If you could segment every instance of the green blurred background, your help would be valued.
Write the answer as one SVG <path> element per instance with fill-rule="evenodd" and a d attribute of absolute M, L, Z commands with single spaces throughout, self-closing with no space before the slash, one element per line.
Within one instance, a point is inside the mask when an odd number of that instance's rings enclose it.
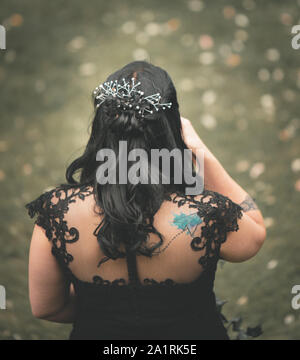
<path fill-rule="evenodd" d="M 166 69 L 177 87 L 182 116 L 191 120 L 202 138 L 228 171 L 256 200 L 265 218 L 268 234 L 265 244 L 256 257 L 242 264 L 226 264 L 217 271 L 216 296 L 229 301 L 222 310 L 227 317 L 242 316 L 245 327 L 262 323 L 264 333 L 258 339 L 300 339 L 300 312 L 291 308 L 291 286 L 300 283 L 300 268 L 299 263 L 300 147 L 299 130 L 300 50 L 294 50 L 291 45 L 291 27 L 300 23 L 300 1 L 252 0 L 227 1 L 173 0 L 147 0 L 33 1 L 0 0 L 0 23 L 7 28 L 7 50 L 0 50 L 0 156 L 0 283 L 7 288 L 7 310 L 0 310 L 0 339 L 60 339 L 68 337 L 70 325 L 55 324 L 33 318 L 30 311 L 27 273 L 29 244 L 33 223 L 26 214 L 24 205 L 43 191 L 64 181 L 64 172 L 67 164 L 82 152 L 88 138 L 88 127 L 92 118 L 91 94 L 93 89 L 113 71 L 134 60 L 147 60 Z"/>

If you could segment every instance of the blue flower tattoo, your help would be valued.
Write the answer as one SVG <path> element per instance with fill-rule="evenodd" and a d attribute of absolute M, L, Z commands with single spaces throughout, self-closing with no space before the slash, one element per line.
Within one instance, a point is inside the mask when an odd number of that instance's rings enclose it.
<path fill-rule="evenodd" d="M 196 230 L 198 225 L 202 223 L 203 221 L 198 215 L 198 213 L 195 213 L 187 215 L 183 213 L 179 213 L 181 214 L 174 214 L 174 218 L 172 224 L 176 226 L 177 226 L 177 228 L 182 230 L 184 231 L 186 230 L 192 237 Z"/>

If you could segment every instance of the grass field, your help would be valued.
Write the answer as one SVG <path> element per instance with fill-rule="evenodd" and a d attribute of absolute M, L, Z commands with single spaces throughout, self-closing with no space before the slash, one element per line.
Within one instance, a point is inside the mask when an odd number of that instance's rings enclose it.
<path fill-rule="evenodd" d="M 228 318 L 242 315 L 244 326 L 253 326 L 261 322 L 264 333 L 258 339 L 300 339 L 300 312 L 291 308 L 291 286 L 300 283 L 300 249 L 299 226 L 300 194 L 300 100 L 300 51 L 291 47 L 291 27 L 300 23 L 300 1 L 253 1 L 147 0 L 99 0 L 63 2 L 59 1 L 2 0 L 0 7 L 0 23 L 7 29 L 7 50 L 0 50 L 0 150 L 1 154 L 0 175 L 0 284 L 5 286 L 7 294 L 7 310 L 0 310 L 0 339 L 59 339 L 68 337 L 70 326 L 50 323 L 32 318 L 28 298 L 27 268 L 29 244 L 33 224 L 24 210 L 24 205 L 47 188 L 62 182 L 66 165 L 80 153 L 86 143 L 92 114 L 91 91 L 113 71 L 134 60 L 147 60 L 166 69 L 176 84 L 182 114 L 193 122 L 201 137 L 230 173 L 256 200 L 266 220 L 268 235 L 262 250 L 256 257 L 242 264 L 226 264 L 217 271 L 216 296 L 229 300 L 223 309 Z"/>

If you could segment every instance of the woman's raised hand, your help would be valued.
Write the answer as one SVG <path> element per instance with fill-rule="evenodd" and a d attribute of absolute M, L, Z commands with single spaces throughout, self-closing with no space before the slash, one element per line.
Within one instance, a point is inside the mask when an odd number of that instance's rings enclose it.
<path fill-rule="evenodd" d="M 203 142 L 197 133 L 192 124 L 189 120 L 181 116 L 182 132 L 183 139 L 188 148 L 189 148 L 195 153 L 196 149 L 199 149 L 204 150 L 205 155 L 211 155 L 211 154 L 209 150 Z"/>

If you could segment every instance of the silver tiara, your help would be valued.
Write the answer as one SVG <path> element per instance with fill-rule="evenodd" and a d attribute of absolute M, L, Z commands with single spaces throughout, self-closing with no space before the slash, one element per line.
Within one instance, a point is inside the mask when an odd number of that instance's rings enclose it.
<path fill-rule="evenodd" d="M 123 77 L 123 83 L 119 83 L 118 80 L 103 83 L 96 87 L 93 93 L 96 101 L 96 107 L 98 108 L 107 98 L 111 96 L 122 100 L 116 107 L 121 107 L 125 110 L 129 110 L 128 109 L 137 111 L 144 118 L 144 112 L 147 112 L 153 114 L 154 111 L 158 111 L 161 109 L 165 110 L 167 107 L 170 108 L 172 104 L 171 102 L 167 103 L 160 103 L 161 97 L 160 93 L 153 94 L 148 96 L 143 96 L 144 92 L 136 89 L 142 83 L 140 82 L 135 83 L 135 78 L 131 78 L 131 83 L 127 82 Z"/>

